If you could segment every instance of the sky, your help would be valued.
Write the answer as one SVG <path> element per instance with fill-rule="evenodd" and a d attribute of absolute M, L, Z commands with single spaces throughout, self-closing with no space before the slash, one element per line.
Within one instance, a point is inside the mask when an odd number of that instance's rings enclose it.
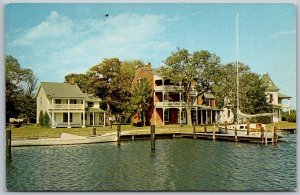
<path fill-rule="evenodd" d="M 201 50 L 206 50 L 220 57 L 223 65 L 236 60 L 236 12 L 239 16 L 239 61 L 249 66 L 253 72 L 261 75 L 267 72 L 283 94 L 291 96 L 291 107 L 296 109 L 296 10 L 294 4 L 215 4 L 193 3 L 140 4 L 100 3 L 78 4 L 66 3 L 62 4 L 32 3 L 12 3 L 5 6 L 5 44 L 4 49 L 5 55 L 11 55 L 17 59 L 22 67 L 32 69 L 40 82 L 63 82 L 66 75 L 72 73 L 85 73 L 91 67 L 100 63 L 105 58 L 118 57 L 121 61 L 139 59 L 146 63 L 150 62 L 153 67 L 159 67 L 168 56 L 179 48 L 188 49 L 190 53 Z"/>

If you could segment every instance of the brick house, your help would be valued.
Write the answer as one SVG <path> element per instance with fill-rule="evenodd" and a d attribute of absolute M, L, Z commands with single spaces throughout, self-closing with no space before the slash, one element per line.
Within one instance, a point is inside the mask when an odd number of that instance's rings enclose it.
<path fill-rule="evenodd" d="M 160 126 L 164 125 L 173 124 L 179 124 L 179 125 L 187 123 L 186 106 L 186 102 L 183 95 L 180 91 L 181 86 L 176 85 L 172 84 L 170 80 L 166 80 L 162 78 L 157 69 L 152 69 L 150 62 L 144 67 L 137 67 L 135 73 L 135 77 L 133 81 L 133 85 L 137 85 L 140 79 L 144 78 L 148 80 L 150 84 L 152 100 L 151 100 L 149 109 L 148 109 L 146 117 L 149 123 Z M 191 92 L 191 96 L 192 108 L 191 106 L 192 123 L 201 124 L 211 124 L 216 121 L 217 116 L 221 110 L 216 107 L 215 97 L 211 94 L 207 94 L 199 95 L 197 91 L 195 89 Z M 136 124 L 141 120 L 138 114 L 133 115 L 133 123 Z"/>

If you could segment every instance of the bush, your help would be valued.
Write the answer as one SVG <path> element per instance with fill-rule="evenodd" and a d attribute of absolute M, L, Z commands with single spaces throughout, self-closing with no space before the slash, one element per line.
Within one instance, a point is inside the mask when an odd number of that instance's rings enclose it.
<path fill-rule="evenodd" d="M 47 112 L 44 114 L 43 123 L 43 127 L 49 127 L 50 126 L 49 121 L 50 123 L 50 118 Z"/>
<path fill-rule="evenodd" d="M 260 123 L 267 124 L 272 122 L 272 120 L 270 116 L 262 116 L 264 117 L 259 117 L 253 118 L 251 119 L 251 123 Z"/>
<path fill-rule="evenodd" d="M 44 115 L 42 110 L 41 109 L 39 116 L 39 124 L 42 128 L 44 125 Z"/>

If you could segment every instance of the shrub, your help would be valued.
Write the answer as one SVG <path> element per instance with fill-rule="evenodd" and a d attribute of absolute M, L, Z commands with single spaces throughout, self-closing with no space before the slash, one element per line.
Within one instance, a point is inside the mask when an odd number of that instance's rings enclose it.
<path fill-rule="evenodd" d="M 41 109 L 39 116 L 39 124 L 42 128 L 44 125 L 44 115 L 42 110 Z"/>
<path fill-rule="evenodd" d="M 49 127 L 50 126 L 49 121 L 50 123 L 50 118 L 47 112 L 44 114 L 43 123 L 43 127 Z"/>

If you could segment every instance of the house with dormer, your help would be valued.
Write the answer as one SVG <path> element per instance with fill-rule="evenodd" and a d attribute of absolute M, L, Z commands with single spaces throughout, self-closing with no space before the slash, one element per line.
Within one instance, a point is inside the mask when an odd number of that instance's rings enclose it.
<path fill-rule="evenodd" d="M 262 79 L 263 83 L 267 86 L 265 94 L 266 94 L 267 100 L 268 102 L 272 107 L 275 114 L 273 117 L 273 121 L 276 122 L 281 121 L 282 117 L 282 113 L 283 109 L 288 110 L 290 113 L 290 101 L 291 97 L 280 92 L 280 90 L 275 84 L 270 77 L 268 73 L 264 73 L 266 74 L 263 74 Z"/>
<path fill-rule="evenodd" d="M 49 115 L 50 120 L 50 124 L 52 128 L 61 127 L 69 127 L 67 128 L 76 127 L 97 126 L 101 125 L 105 126 L 105 112 L 100 107 L 101 99 L 98 98 L 90 94 L 83 93 L 75 82 L 74 78 L 71 78 L 69 82 L 67 83 L 45 82 L 41 82 L 35 95 L 36 99 L 37 106 L 36 110 L 37 118 L 38 119 L 41 112 Z M 39 124 L 39 120 L 37 120 L 37 124 Z"/>
<path fill-rule="evenodd" d="M 148 80 L 150 84 L 152 98 L 146 117 L 151 124 L 161 126 L 171 124 L 177 124 L 181 125 L 187 123 L 186 105 L 186 101 L 184 96 L 181 90 L 181 86 L 174 84 L 168 79 L 164 79 L 160 74 L 158 69 L 153 69 L 150 63 L 143 67 L 137 67 L 135 71 L 135 77 L 133 81 L 133 85 L 137 85 L 139 81 L 144 78 Z M 218 114 L 221 110 L 216 107 L 216 98 L 212 95 L 207 93 L 199 95 L 195 88 L 190 94 L 191 98 L 192 105 L 191 109 L 192 123 L 199 124 L 211 124 L 215 122 Z M 133 123 L 137 124 L 141 119 L 139 115 L 135 114 L 133 117 Z"/>

